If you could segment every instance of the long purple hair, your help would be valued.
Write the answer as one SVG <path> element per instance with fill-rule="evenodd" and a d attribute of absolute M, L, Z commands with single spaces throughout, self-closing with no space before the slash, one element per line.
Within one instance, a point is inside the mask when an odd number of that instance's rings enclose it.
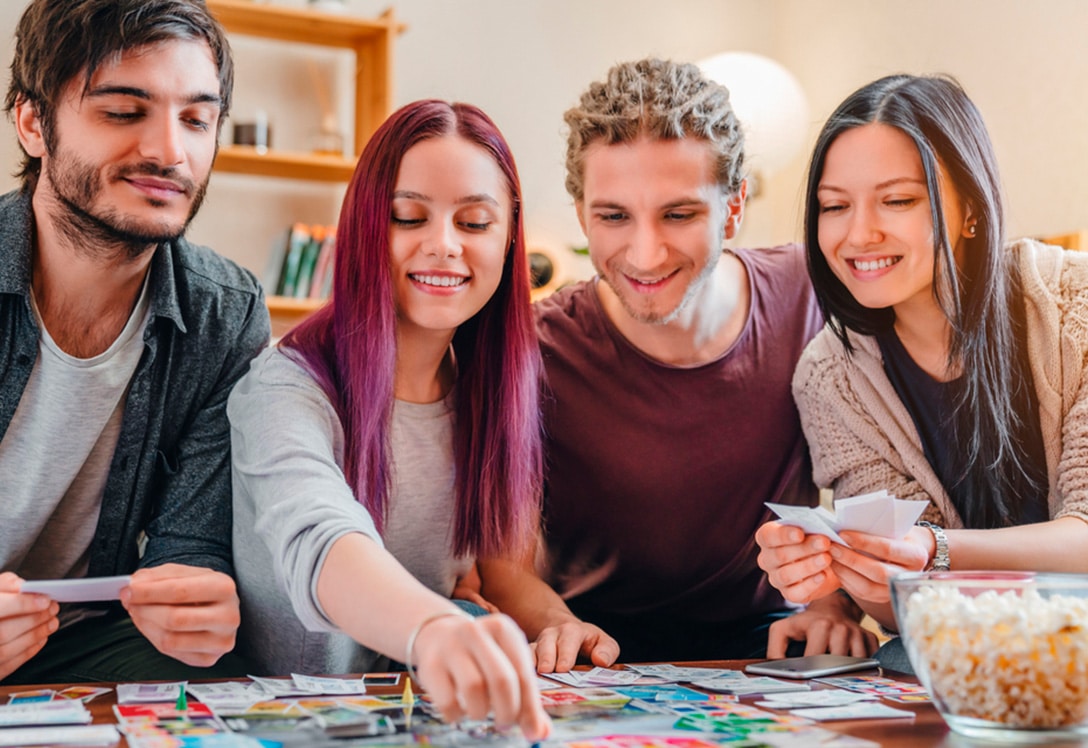
<path fill-rule="evenodd" d="M 331 301 L 289 333 L 280 344 L 313 375 L 335 407 L 345 432 L 345 475 L 357 499 L 370 511 L 381 531 L 386 517 L 391 474 L 389 438 L 394 392 L 397 323 L 390 258 L 390 231 L 393 191 L 403 155 L 417 142 L 454 133 L 489 152 L 505 176 L 513 204 L 511 239 L 498 289 L 484 307 L 456 330 L 452 343 L 457 364 L 455 445 L 456 485 L 455 554 L 489 557 L 524 552 L 534 540 L 539 514 L 543 466 L 538 391 L 541 364 L 530 307 L 530 284 L 520 203 L 520 183 L 511 151 L 494 123 L 478 108 L 465 104 L 423 99 L 397 110 L 379 127 L 366 146 L 350 181 L 339 220 Z"/>

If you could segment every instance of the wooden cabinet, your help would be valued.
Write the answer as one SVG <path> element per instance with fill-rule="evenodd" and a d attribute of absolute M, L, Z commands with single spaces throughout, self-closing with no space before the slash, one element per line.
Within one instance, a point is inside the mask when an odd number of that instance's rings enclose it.
<path fill-rule="evenodd" d="M 1040 241 L 1070 249 L 1084 251 L 1088 250 L 1088 230 L 1081 230 L 1063 234 L 1040 237 Z"/>
<path fill-rule="evenodd" d="M 351 50 L 355 56 L 354 111 L 352 157 L 271 149 L 259 154 L 252 146 L 222 145 L 215 163 L 215 170 L 258 176 L 345 183 L 349 180 L 359 153 L 371 135 L 392 110 L 393 69 L 392 56 L 395 37 L 402 29 L 390 9 L 378 17 L 370 19 L 255 3 L 250 0 L 207 0 L 208 7 L 228 33 Z M 269 296 L 268 303 L 272 317 L 274 334 L 280 334 L 323 302 Z"/>

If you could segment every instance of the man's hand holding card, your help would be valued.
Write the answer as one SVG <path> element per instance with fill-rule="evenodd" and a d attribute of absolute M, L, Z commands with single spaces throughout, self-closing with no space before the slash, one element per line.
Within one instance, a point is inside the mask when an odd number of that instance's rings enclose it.
<path fill-rule="evenodd" d="M 21 593 L 22 580 L 14 573 L 5 572 L 0 575 L 0 679 L 5 678 L 40 651 L 51 634 L 57 630 L 59 623 L 57 617 L 59 606 L 47 597 Z"/>

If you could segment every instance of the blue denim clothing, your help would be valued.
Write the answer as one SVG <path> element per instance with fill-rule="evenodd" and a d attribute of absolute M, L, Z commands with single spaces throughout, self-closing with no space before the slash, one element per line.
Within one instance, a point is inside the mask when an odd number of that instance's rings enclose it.
<path fill-rule="evenodd" d="M 157 247 L 149 272 L 150 315 L 144 334 L 145 350 L 130 383 L 119 440 L 113 455 L 91 552 L 89 576 L 114 575 L 171 562 L 206 568 L 232 574 L 231 538 L 232 524 L 230 434 L 225 405 L 232 387 L 270 337 L 270 325 L 261 287 L 253 275 L 206 249 L 180 239 Z M 0 197 L 0 442 L 9 427 L 38 355 L 40 333 L 29 299 L 35 226 L 29 194 L 14 192 Z M 141 559 L 138 548 L 141 532 L 148 540 Z"/>

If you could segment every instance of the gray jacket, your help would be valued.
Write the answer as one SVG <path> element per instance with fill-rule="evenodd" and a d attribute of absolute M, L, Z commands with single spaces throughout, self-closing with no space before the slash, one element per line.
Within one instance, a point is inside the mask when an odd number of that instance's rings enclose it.
<path fill-rule="evenodd" d="M 225 408 L 228 395 L 254 355 L 269 341 L 270 326 L 261 288 L 253 275 L 205 248 L 180 240 L 159 246 L 152 260 L 149 279 L 150 315 L 144 334 L 145 349 L 130 384 L 121 433 L 112 460 L 91 552 L 89 577 L 129 573 L 138 568 L 172 562 L 232 573 L 230 435 Z M 29 297 L 34 224 L 29 194 L 14 192 L 0 197 L 0 442 L 7 431 L 39 353 L 39 330 Z M 141 532 L 147 533 L 147 546 L 141 559 L 137 548 Z"/>

